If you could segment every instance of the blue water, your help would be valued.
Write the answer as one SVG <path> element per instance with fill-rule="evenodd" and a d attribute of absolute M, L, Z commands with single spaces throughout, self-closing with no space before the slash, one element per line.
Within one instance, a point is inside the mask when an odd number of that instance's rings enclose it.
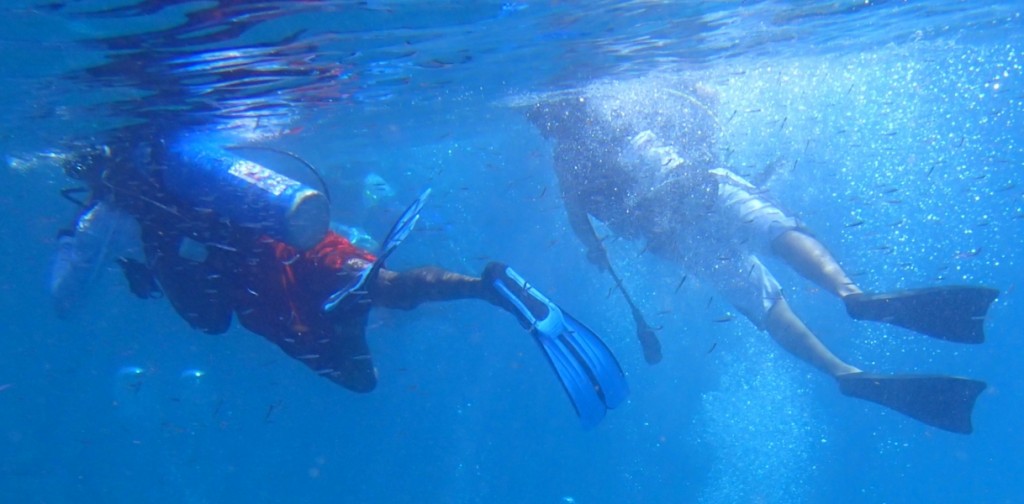
<path fill-rule="evenodd" d="M 7 163 L 0 171 L 0 315 L 0 500 L 7 502 L 488 502 L 493 503 L 744 502 L 1024 502 L 1019 476 L 1024 470 L 1024 381 L 1017 371 L 1024 355 L 1018 287 L 1024 276 L 1024 3 L 902 2 L 495 2 L 30 2 L 5 2 L 0 31 L 0 100 L 5 112 L 0 141 Z M 604 337 L 625 368 L 633 395 L 594 430 L 583 431 L 538 348 L 512 318 L 474 301 L 426 306 L 412 312 L 374 311 L 368 333 L 381 378 L 373 394 L 355 395 L 320 378 L 261 338 L 238 328 L 218 337 L 192 331 L 165 302 L 136 300 L 112 265 L 98 280 L 84 310 L 73 321 L 55 319 L 47 288 L 56 231 L 74 218 L 76 209 L 58 194 L 70 182 L 38 152 L 143 121 L 216 122 L 249 132 L 288 131 L 266 143 L 298 154 L 319 168 L 338 197 L 334 216 L 365 227 L 379 240 L 396 211 L 427 186 L 435 190 L 421 225 L 388 263 L 393 269 L 431 263 L 474 275 L 492 258 L 508 262 Z M 547 144 L 515 105 L 535 94 L 585 85 L 594 79 L 634 77 L 656 70 L 686 74 L 719 91 L 723 118 L 723 158 L 735 172 L 752 176 L 772 169 L 771 192 L 816 232 L 864 288 L 877 291 L 942 284 L 985 284 L 1003 292 L 988 316 L 985 345 L 954 345 L 881 324 L 851 321 L 837 301 L 780 265 L 770 263 L 794 308 L 838 355 L 876 371 L 961 374 L 988 382 L 976 408 L 972 436 L 953 435 L 837 392 L 834 382 L 792 358 L 741 317 L 719 323 L 735 311 L 694 279 L 677 289 L 682 272 L 625 241 L 612 242 L 610 253 L 652 325 L 663 326 L 664 362 L 650 367 L 642 359 L 630 313 L 607 276 L 590 267 L 564 216 Z M 369 211 L 356 188 L 372 172 L 392 185 L 395 199 Z"/>

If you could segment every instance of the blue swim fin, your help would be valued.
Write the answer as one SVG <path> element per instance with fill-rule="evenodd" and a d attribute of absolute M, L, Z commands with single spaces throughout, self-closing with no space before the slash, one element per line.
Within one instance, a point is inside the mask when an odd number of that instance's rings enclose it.
<path fill-rule="evenodd" d="M 383 242 L 377 261 L 378 263 L 382 263 L 402 242 L 411 232 L 420 218 L 420 213 L 426 201 L 432 190 L 428 188 L 408 207 L 393 225 Z"/>
<path fill-rule="evenodd" d="M 571 400 L 584 427 L 589 428 L 599 423 L 607 411 L 623 403 L 629 392 L 621 367 L 609 349 L 594 332 L 545 297 L 508 266 L 498 263 L 490 263 L 485 270 L 484 279 L 499 295 L 510 303 L 521 320 L 544 351 Z"/>
<path fill-rule="evenodd" d="M 411 232 L 414 228 L 419 219 L 419 214 L 431 192 L 428 188 L 408 207 L 393 225 L 383 243 L 377 258 L 371 266 L 358 274 L 352 283 L 334 293 L 324 302 L 322 309 L 327 312 L 334 310 L 339 304 L 351 294 L 360 290 L 370 278 L 374 277 L 383 265 L 385 261 Z"/>

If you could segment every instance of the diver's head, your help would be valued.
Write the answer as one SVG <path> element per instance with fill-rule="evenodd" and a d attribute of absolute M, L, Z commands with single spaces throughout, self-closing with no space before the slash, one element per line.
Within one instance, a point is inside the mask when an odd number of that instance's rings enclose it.
<path fill-rule="evenodd" d="M 389 201 L 395 196 L 395 191 L 391 185 L 381 176 L 375 173 L 369 173 L 364 177 L 363 184 L 363 203 L 365 208 L 370 208 Z"/>
<path fill-rule="evenodd" d="M 94 145 L 80 148 L 63 159 L 61 166 L 66 175 L 73 179 L 82 181 L 91 186 L 100 181 L 105 170 L 112 157 L 111 149 L 106 145 Z"/>

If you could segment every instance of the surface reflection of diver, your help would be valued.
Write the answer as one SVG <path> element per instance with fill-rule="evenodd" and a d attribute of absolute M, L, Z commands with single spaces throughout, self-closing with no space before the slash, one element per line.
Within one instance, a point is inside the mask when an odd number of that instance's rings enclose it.
<path fill-rule="evenodd" d="M 83 232 L 101 228 L 96 215 L 130 216 L 139 224 L 144 260 L 120 260 L 133 292 L 139 297 L 154 298 L 160 290 L 178 314 L 194 328 L 213 335 L 227 331 L 234 319 L 319 375 L 357 393 L 374 390 L 378 378 L 365 333 L 371 307 L 411 310 L 423 303 L 472 299 L 484 301 L 513 315 L 540 345 L 585 427 L 597 424 L 609 409 L 621 405 L 629 391 L 621 369 L 604 342 L 506 265 L 491 262 L 479 278 L 427 266 L 405 271 L 389 270 L 383 263 L 418 222 L 428 190 L 400 215 L 375 255 L 329 229 L 329 208 L 324 194 L 236 154 L 219 144 L 224 139 L 194 134 L 147 138 L 128 133 L 125 141 L 87 151 L 64 166 L 69 175 L 87 184 L 92 196 L 78 222 L 79 231 L 69 237 L 68 261 L 86 256 L 77 252 Z M 64 266 L 55 269 L 55 286 L 71 281 L 59 272 L 75 270 Z M 374 195 L 385 196 L 390 190 L 376 184 Z M 88 256 L 92 265 L 111 253 Z"/>

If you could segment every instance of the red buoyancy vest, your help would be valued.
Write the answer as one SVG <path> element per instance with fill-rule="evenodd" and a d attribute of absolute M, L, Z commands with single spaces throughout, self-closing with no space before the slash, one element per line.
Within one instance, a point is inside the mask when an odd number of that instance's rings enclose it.
<path fill-rule="evenodd" d="M 376 258 L 367 251 L 354 246 L 349 240 L 332 231 L 314 247 L 302 253 L 287 244 L 264 237 L 255 254 L 244 268 L 242 279 L 243 287 L 237 309 L 238 320 L 250 330 L 279 343 L 284 339 L 329 338 L 333 332 L 332 321 L 321 307 L 329 296 L 351 282 L 355 274 L 371 265 Z"/>

